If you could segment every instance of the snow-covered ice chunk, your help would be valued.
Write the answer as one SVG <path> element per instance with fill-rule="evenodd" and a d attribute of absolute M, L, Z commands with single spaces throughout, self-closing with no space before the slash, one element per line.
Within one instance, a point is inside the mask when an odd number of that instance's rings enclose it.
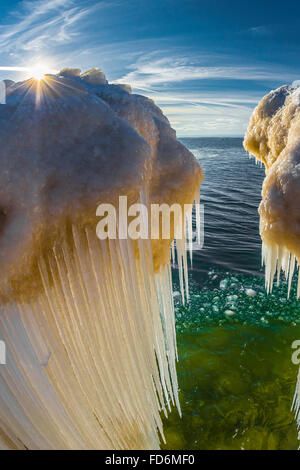
<path fill-rule="evenodd" d="M 79 69 L 65 69 L 56 76 L 48 75 L 39 81 L 32 79 L 17 84 L 9 83 L 6 104 L 0 107 L 0 218 L 1 222 L 0 243 L 0 336 L 7 344 L 7 366 L 0 368 L 0 448 L 56 449 L 155 449 L 159 447 L 158 430 L 163 438 L 161 411 L 166 415 L 174 405 L 180 410 L 176 369 L 177 351 L 170 260 L 170 246 L 174 238 L 173 233 L 169 240 L 99 240 L 96 235 L 96 209 L 100 202 L 116 204 L 120 195 L 128 196 L 128 205 L 142 200 L 147 204 L 191 204 L 197 197 L 203 172 L 193 156 L 176 138 L 176 134 L 159 108 L 151 100 L 139 95 L 132 94 L 118 86 L 108 84 L 102 71 L 95 69 L 81 75 Z M 181 265 L 182 289 L 188 295 L 186 250 L 184 240 L 176 246 Z"/>

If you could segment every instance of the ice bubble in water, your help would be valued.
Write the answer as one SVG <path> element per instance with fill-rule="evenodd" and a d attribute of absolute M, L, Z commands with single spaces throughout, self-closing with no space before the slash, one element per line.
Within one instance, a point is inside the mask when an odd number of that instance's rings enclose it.
<path fill-rule="evenodd" d="M 222 279 L 219 285 L 220 289 L 224 290 L 225 289 L 228 287 L 228 281 L 227 279 L 223 279 L 223 281 Z"/>
<path fill-rule="evenodd" d="M 225 315 L 230 316 L 232 316 L 236 313 L 232 310 L 228 310 L 230 309 L 224 311 Z"/>
<path fill-rule="evenodd" d="M 173 293 L 173 297 L 180 297 L 181 295 L 182 294 L 178 291 L 174 291 Z"/>
<path fill-rule="evenodd" d="M 256 291 L 250 288 L 247 288 L 246 291 L 245 290 L 247 296 L 251 297 L 255 297 L 256 295 Z"/>

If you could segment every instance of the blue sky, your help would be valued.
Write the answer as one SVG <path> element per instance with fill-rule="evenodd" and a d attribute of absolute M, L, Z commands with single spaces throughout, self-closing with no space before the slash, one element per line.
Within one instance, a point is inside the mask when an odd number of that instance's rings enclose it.
<path fill-rule="evenodd" d="M 24 79 L 24 73 L 4 69 L 10 67 L 29 67 L 41 62 L 56 70 L 67 66 L 80 68 L 84 71 L 95 66 L 102 69 L 110 82 L 130 83 L 135 91 L 151 97 L 165 112 L 179 136 L 243 135 L 252 110 L 260 98 L 271 89 L 300 79 L 300 3 L 295 1 L 199 0 L 109 0 L 105 1 L 65 0 L 1 1 L 0 42 L 0 78 Z"/>

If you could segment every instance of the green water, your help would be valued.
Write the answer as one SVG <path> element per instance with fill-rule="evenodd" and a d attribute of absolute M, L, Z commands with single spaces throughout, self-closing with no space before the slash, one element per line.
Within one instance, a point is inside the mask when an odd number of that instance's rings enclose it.
<path fill-rule="evenodd" d="M 161 447 L 169 449 L 298 449 L 297 432 L 293 414 L 290 410 L 294 393 L 298 369 L 291 361 L 293 340 L 300 339 L 300 302 L 296 301 L 295 284 L 291 293 L 291 300 L 287 300 L 287 288 L 284 282 L 268 296 L 264 288 L 263 270 L 261 270 L 261 240 L 259 234 L 259 218 L 257 210 L 261 199 L 261 190 L 265 170 L 256 166 L 242 148 L 242 139 L 224 138 L 191 138 L 182 140 L 198 159 L 204 170 L 205 178 L 201 186 L 201 202 L 204 206 L 204 245 L 202 249 L 194 252 L 191 273 L 191 301 L 188 307 L 182 307 L 178 294 L 174 298 L 176 307 L 178 348 L 179 352 L 178 374 L 183 418 L 181 420 L 174 409 L 164 425 L 167 444 Z M 255 295 L 247 295 L 247 289 L 254 289 Z M 176 283 L 177 270 L 175 265 L 173 272 Z M 225 310 L 231 311 L 232 315 L 226 315 Z"/>
<path fill-rule="evenodd" d="M 291 294 L 291 300 L 286 300 L 287 290 L 285 282 L 279 288 L 275 287 L 272 295 L 266 295 L 264 288 L 264 280 L 260 277 L 239 275 L 210 271 L 208 280 L 200 290 L 198 284 L 190 286 L 192 291 L 190 305 L 182 307 L 179 296 L 175 292 L 178 348 L 179 352 L 178 375 L 180 391 L 180 399 L 183 417 L 180 419 L 175 409 L 164 423 L 166 445 L 162 444 L 163 449 L 297 449 L 299 445 L 297 438 L 297 430 L 293 414 L 290 410 L 294 393 L 298 369 L 291 361 L 292 350 L 291 345 L 293 341 L 300 338 L 300 307 L 296 297 L 294 283 Z M 254 289 L 255 293 L 247 292 L 248 288 Z"/>

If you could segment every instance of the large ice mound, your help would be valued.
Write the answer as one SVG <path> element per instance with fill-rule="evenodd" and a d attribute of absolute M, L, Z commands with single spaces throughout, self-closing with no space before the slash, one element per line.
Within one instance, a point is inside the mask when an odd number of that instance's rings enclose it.
<path fill-rule="evenodd" d="M 244 141 L 244 148 L 264 163 L 266 171 L 266 177 L 263 184 L 262 193 L 262 200 L 259 208 L 260 218 L 260 232 L 263 242 L 263 258 L 266 265 L 266 280 L 267 288 L 271 290 L 274 276 L 277 268 L 278 278 L 282 268 L 291 282 L 296 262 L 300 263 L 300 88 L 292 86 L 283 86 L 267 94 L 260 102 L 253 112 Z M 300 285 L 299 283 L 298 296 L 300 295 Z"/>
<path fill-rule="evenodd" d="M 202 170 L 190 152 L 179 142 L 167 119 L 153 101 L 131 93 L 130 86 L 109 85 L 102 71 L 95 68 L 81 75 L 80 69 L 64 69 L 57 75 L 47 75 L 40 81 L 32 79 L 19 83 L 7 82 L 7 103 L 0 106 L 0 210 L 1 223 L 0 242 L 0 339 L 5 341 L 7 352 L 7 364 L 0 367 L 0 449 L 155 449 L 159 447 L 159 431 L 163 440 L 161 411 L 167 414 L 173 404 L 180 410 L 176 370 L 177 355 L 170 261 L 170 246 L 173 240 L 173 233 L 169 240 L 99 240 L 96 235 L 96 208 L 101 203 L 117 204 L 119 196 L 128 196 L 128 202 L 191 204 L 198 199 Z M 185 240 L 177 243 L 177 257 L 183 286 L 182 266 L 186 267 Z"/>
<path fill-rule="evenodd" d="M 192 201 L 202 178 L 201 169 L 191 153 L 179 142 L 167 119 L 153 101 L 140 95 L 131 94 L 122 86 L 108 84 L 102 71 L 95 69 L 80 75 L 80 69 L 65 69 L 57 76 L 46 76 L 43 81 L 30 80 L 8 85 L 7 104 L 0 107 L 1 128 L 0 133 L 1 146 L 0 153 L 1 172 L 0 177 L 1 222 L 0 253 L 1 278 L 0 292 L 5 291 L 5 281 L 15 281 L 31 267 L 35 254 L 53 242 L 61 226 L 69 220 L 83 225 L 89 221 L 95 223 L 95 209 L 100 202 L 116 203 L 119 195 L 127 195 L 131 202 L 139 200 L 141 190 L 147 191 L 150 203 L 187 203 Z M 170 241 L 153 242 L 153 257 L 156 271 L 168 261 Z"/>

